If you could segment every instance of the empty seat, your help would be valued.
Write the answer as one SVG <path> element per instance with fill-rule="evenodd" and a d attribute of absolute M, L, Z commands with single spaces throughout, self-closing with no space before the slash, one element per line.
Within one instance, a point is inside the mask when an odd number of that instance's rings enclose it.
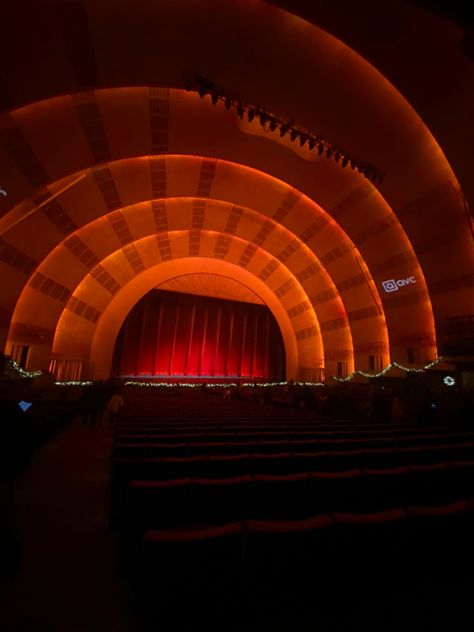
<path fill-rule="evenodd" d="M 188 524 L 192 481 L 189 477 L 168 481 L 131 481 L 128 488 L 122 539 L 122 549 L 121 556 L 122 560 L 131 571 L 135 573 L 139 549 L 143 535 L 147 530 L 173 528 Z"/>
<path fill-rule="evenodd" d="M 255 489 L 250 517 L 254 519 L 268 520 L 283 519 L 301 519 L 310 515 L 309 498 L 311 478 L 306 472 L 286 475 L 266 475 L 260 474 L 255 476 Z"/>
<path fill-rule="evenodd" d="M 146 533 L 143 543 L 140 580 L 137 592 L 141 629 L 162 629 L 164 622 L 173 622 L 169 629 L 180 630 L 195 625 L 196 621 L 206 622 L 206 626 L 226 628 L 230 621 L 235 621 L 240 615 L 239 601 L 241 592 L 241 585 L 243 550 L 243 530 L 240 522 L 203 530 L 177 531 L 153 531 Z"/>
<path fill-rule="evenodd" d="M 204 455 L 196 455 L 198 456 L 180 457 L 165 457 L 161 459 L 161 475 L 154 478 L 158 479 L 170 479 L 186 477 L 187 476 L 193 478 L 206 475 L 207 469 L 207 457 Z"/>
<path fill-rule="evenodd" d="M 256 454 L 252 455 L 251 465 L 253 474 L 284 475 L 293 472 L 294 462 L 293 455 L 287 452 L 281 452 L 283 453 Z"/>
<path fill-rule="evenodd" d="M 339 472 L 325 472 L 315 471 L 310 473 L 310 490 L 309 505 L 310 515 L 314 515 L 336 511 L 356 511 L 363 497 L 365 489 L 364 488 L 365 477 L 363 477 L 361 470 L 355 468 Z"/>
<path fill-rule="evenodd" d="M 148 528 L 163 529 L 180 526 L 189 522 L 189 509 L 192 485 L 192 478 L 183 478 L 166 481 L 131 481 L 128 486 L 126 510 L 128 528 L 132 525 L 140 529 L 144 524 Z"/>
<path fill-rule="evenodd" d="M 375 591 L 379 588 L 383 591 L 390 585 L 402 585 L 406 572 L 408 543 L 411 538 L 408 513 L 403 508 L 394 508 L 376 512 L 362 514 L 337 512 L 330 515 L 335 522 L 335 537 L 338 549 L 336 562 L 339 566 L 341 588 L 347 588 L 352 590 Z"/>
<path fill-rule="evenodd" d="M 205 526 L 214 523 L 225 523 L 240 520 L 249 515 L 253 494 L 254 482 L 252 476 L 241 476 L 223 479 L 195 479 L 192 488 L 192 494 L 190 498 L 190 510 L 189 523 Z"/>
<path fill-rule="evenodd" d="M 251 468 L 252 462 L 250 453 L 242 453 L 244 454 L 230 455 L 215 455 L 209 456 L 206 462 L 207 466 L 206 471 L 199 475 L 201 477 L 223 478 L 228 477 L 248 475 L 251 473 Z"/>
<path fill-rule="evenodd" d="M 283 615 L 289 608 L 294 611 L 294 603 L 297 598 L 311 595 L 311 599 L 317 598 L 318 589 L 325 579 L 325 569 L 333 563 L 332 528 L 333 522 L 331 518 L 325 515 L 304 520 L 284 521 L 260 521 L 252 520 L 247 523 L 248 537 L 246 548 L 245 564 L 246 606 L 258 619 L 268 610 L 277 610 L 277 615 Z"/>
<path fill-rule="evenodd" d="M 472 566 L 474 562 L 474 546 L 472 538 L 472 533 L 474 525 L 474 503 L 470 500 L 462 500 L 440 506 L 422 507 L 418 506 L 408 507 L 407 510 L 412 519 L 413 525 L 413 538 L 417 545 L 412 547 L 411 556 L 413 563 L 412 575 L 417 578 L 423 577 L 435 581 L 442 581 L 447 577 L 454 578 L 458 581 L 470 580 L 472 576 Z"/>

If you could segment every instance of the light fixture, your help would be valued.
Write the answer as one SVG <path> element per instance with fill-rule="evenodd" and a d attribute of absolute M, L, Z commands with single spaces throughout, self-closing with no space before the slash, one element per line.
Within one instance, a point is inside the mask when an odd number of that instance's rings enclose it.
<path fill-rule="evenodd" d="M 210 93 L 212 104 L 216 106 L 218 99 L 223 99 L 225 108 L 229 110 L 232 106 L 236 107 L 237 115 L 242 119 L 246 111 L 249 123 L 257 116 L 262 127 L 269 123 L 268 130 L 274 132 L 279 127 L 279 133 L 282 138 L 289 132 L 291 140 L 295 141 L 299 136 L 299 142 L 302 147 L 307 143 L 311 151 L 317 146 L 318 156 L 325 154 L 326 159 L 332 158 L 344 168 L 350 164 L 351 169 L 355 169 L 365 177 L 374 182 L 383 182 L 383 176 L 374 165 L 363 162 L 357 162 L 355 158 L 350 158 L 341 151 L 335 148 L 320 134 L 313 136 L 309 130 L 297 126 L 293 118 L 285 120 L 264 108 L 246 104 L 241 101 L 236 101 L 221 90 L 216 88 L 215 84 L 202 76 L 198 75 L 193 80 L 185 79 L 185 90 L 197 89 L 201 98 Z M 0 195 L 6 195 L 6 192 L 0 189 Z"/>

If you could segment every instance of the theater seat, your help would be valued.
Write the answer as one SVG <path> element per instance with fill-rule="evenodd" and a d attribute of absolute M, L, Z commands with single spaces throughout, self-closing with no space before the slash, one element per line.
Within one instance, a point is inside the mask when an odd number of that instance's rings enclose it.
<path fill-rule="evenodd" d="M 338 511 L 356 511 L 364 497 L 366 480 L 360 469 L 355 468 L 339 472 L 326 472 L 314 471 L 310 473 L 311 480 L 309 504 L 310 515 L 313 515 Z"/>
<path fill-rule="evenodd" d="M 376 590 L 379 583 L 383 582 L 384 589 L 390 585 L 398 585 L 402 581 L 405 572 L 407 543 L 411 538 L 409 525 L 410 521 L 407 512 L 401 508 L 394 508 L 376 512 L 364 514 L 334 512 L 331 516 L 335 523 L 335 536 L 338 548 L 337 559 L 340 566 L 341 585 L 347 589 L 353 586 L 356 591 L 363 587 L 367 590 Z"/>
<path fill-rule="evenodd" d="M 251 466 L 253 475 L 263 474 L 272 475 L 283 475 L 291 473 L 294 461 L 293 455 L 288 452 L 279 452 L 274 454 L 256 454 L 252 456 Z M 298 471 L 305 471 L 302 469 Z"/>
<path fill-rule="evenodd" d="M 250 518 L 265 520 L 285 519 L 289 520 L 306 518 L 310 513 L 309 498 L 311 478 L 307 472 L 287 475 L 265 475 L 261 474 L 254 476 L 255 488 Z"/>
<path fill-rule="evenodd" d="M 252 502 L 254 483 L 252 476 L 242 476 L 222 479 L 210 479 L 200 478 L 194 480 L 191 493 L 189 514 L 191 523 L 198 525 L 207 525 L 215 523 L 223 523 L 236 521 L 248 516 Z"/>
<path fill-rule="evenodd" d="M 414 506 L 406 508 L 413 522 L 413 535 L 416 545 L 411 552 L 411 557 L 413 561 L 412 575 L 432 581 L 443 581 L 447 577 L 460 581 L 471 580 L 474 561 L 474 547 L 472 535 L 474 526 L 474 504 L 472 500 L 466 499 L 439 506 Z"/>
<path fill-rule="evenodd" d="M 147 530 L 156 529 L 174 528 L 188 524 L 192 478 L 183 478 L 169 481 L 131 481 L 128 486 L 127 499 L 121 533 L 119 552 L 119 566 L 128 572 L 133 578 L 136 574 L 140 547 L 143 536 Z"/>
<path fill-rule="evenodd" d="M 327 579 L 326 569 L 332 564 L 334 550 L 333 546 L 332 519 L 326 515 L 303 520 L 289 521 L 262 521 L 252 520 L 247 522 L 248 538 L 246 547 L 245 582 L 246 608 L 257 619 L 264 619 L 266 610 L 277 611 L 278 615 L 284 616 L 289 612 L 294 612 L 294 603 L 298 600 L 318 600 L 318 591 Z"/>
<path fill-rule="evenodd" d="M 199 475 L 200 477 L 221 478 L 249 475 L 251 472 L 251 456 L 248 452 L 243 454 L 233 455 L 213 455 L 208 457 L 207 462 L 207 467 L 205 472 Z"/>
<path fill-rule="evenodd" d="M 203 455 L 199 455 L 197 456 L 189 456 L 185 457 L 181 456 L 177 457 L 163 457 L 161 463 L 161 476 L 155 478 L 170 479 L 188 477 L 192 478 L 202 476 L 207 472 L 207 457 Z"/>
<path fill-rule="evenodd" d="M 233 523 L 204 530 L 180 531 L 151 531 L 146 533 L 143 542 L 140 577 L 137 593 L 140 617 L 140 629 L 150 630 L 159 629 L 179 630 L 192 629 L 196 621 L 206 622 L 206 627 L 225 629 L 240 616 L 240 606 L 243 548 L 243 529 L 241 523 Z"/>

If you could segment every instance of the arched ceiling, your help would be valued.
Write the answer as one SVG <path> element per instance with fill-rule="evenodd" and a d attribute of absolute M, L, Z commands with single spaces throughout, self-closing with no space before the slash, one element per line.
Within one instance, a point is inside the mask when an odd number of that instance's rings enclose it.
<path fill-rule="evenodd" d="M 198 257 L 214 261 L 214 274 L 222 262 L 237 266 L 265 284 L 289 318 L 300 357 L 298 367 L 317 368 L 322 360 L 333 371 L 338 360 L 365 369 L 369 354 L 404 361 L 407 347 L 419 347 L 422 361 L 434 358 L 449 316 L 473 312 L 474 250 L 459 184 L 438 144 L 413 108 L 378 71 L 348 47 L 314 25 L 269 4 L 255 0 L 188 3 L 119 0 L 110 13 L 106 3 L 38 2 L 32 11 L 42 8 L 36 27 L 45 26 L 41 47 L 29 64 L 14 42 L 10 62 L 0 59 L 0 74 L 5 84 L 4 115 L 0 117 L 0 184 L 9 194 L 0 198 L 0 268 L 6 280 L 0 294 L 0 323 L 11 344 L 31 344 L 44 347 L 31 364 L 45 363 L 60 323 L 62 356 L 72 356 L 77 317 L 89 322 L 82 349 L 87 354 L 100 322 L 118 294 L 134 294 L 127 288 L 161 264 Z M 258 122 L 241 121 L 234 112 L 180 89 L 185 74 L 197 72 L 209 77 L 233 95 L 297 121 L 358 158 L 375 163 L 386 176 L 378 188 L 358 174 L 262 128 Z M 384 291 L 383 281 L 413 279 L 393 292 Z M 10 8 L 12 24 L 21 17 Z M 28 41 L 33 50 L 37 32 Z M 15 71 L 23 78 L 13 85 Z"/>
<path fill-rule="evenodd" d="M 264 300 L 248 287 L 232 278 L 220 274 L 192 272 L 177 276 L 160 284 L 156 289 L 195 295 L 220 298 L 226 300 L 230 300 L 258 304 L 264 304 Z"/>

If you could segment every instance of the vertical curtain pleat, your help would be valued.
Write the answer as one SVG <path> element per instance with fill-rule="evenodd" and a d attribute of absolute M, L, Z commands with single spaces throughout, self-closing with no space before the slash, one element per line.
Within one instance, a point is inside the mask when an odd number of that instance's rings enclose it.
<path fill-rule="evenodd" d="M 137 344 L 137 336 L 141 336 L 141 324 L 143 317 L 144 305 L 140 302 L 132 311 L 125 321 L 123 328 L 124 328 L 122 350 L 122 358 L 121 375 L 137 375 L 137 364 L 139 352 L 139 347 Z"/>
<path fill-rule="evenodd" d="M 138 367 L 138 374 L 149 375 L 153 373 L 154 369 L 155 352 L 157 341 L 158 329 L 157 324 L 159 320 L 159 303 L 154 296 L 150 300 L 145 303 L 144 307 L 139 348 Z"/>
<path fill-rule="evenodd" d="M 117 339 L 114 364 L 120 375 L 193 376 L 203 376 L 283 379 L 284 374 L 284 347 L 279 329 L 269 310 L 264 306 L 163 291 L 155 290 L 144 297 L 131 311 L 125 320 Z"/>

